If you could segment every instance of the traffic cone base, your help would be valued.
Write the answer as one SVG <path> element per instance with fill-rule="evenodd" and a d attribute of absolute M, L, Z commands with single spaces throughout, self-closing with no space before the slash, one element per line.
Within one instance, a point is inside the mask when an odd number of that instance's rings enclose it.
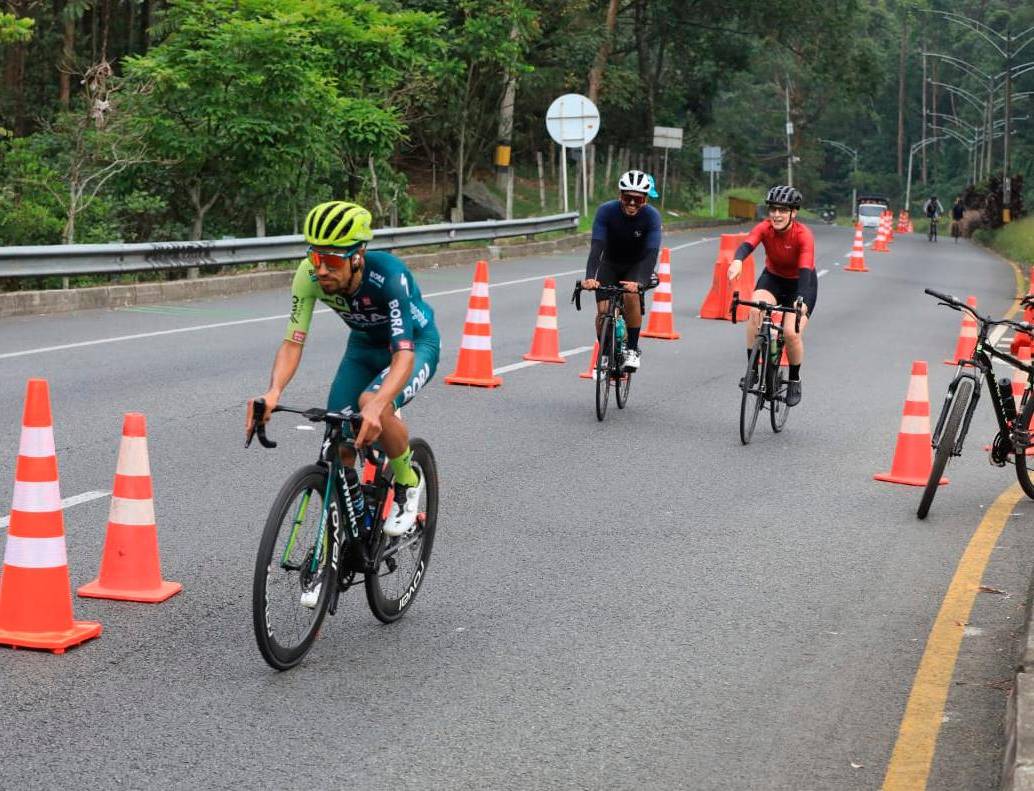
<path fill-rule="evenodd" d="M 452 375 L 445 376 L 445 382 L 449 384 L 455 384 L 475 386 L 490 388 L 499 386 L 503 383 L 501 377 L 495 376 L 487 378 L 471 378 Z"/>
<path fill-rule="evenodd" d="M 77 589 L 77 594 L 83 597 L 154 603 L 162 602 L 182 590 L 182 584 L 163 580 L 161 574 L 156 521 L 153 504 L 153 495 L 146 439 L 146 421 L 144 415 L 137 413 L 126 413 L 124 420 L 100 570 L 98 578 Z"/>

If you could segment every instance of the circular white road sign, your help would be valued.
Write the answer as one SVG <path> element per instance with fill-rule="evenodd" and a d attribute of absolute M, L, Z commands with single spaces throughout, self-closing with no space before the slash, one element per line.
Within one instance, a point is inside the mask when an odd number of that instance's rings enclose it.
<path fill-rule="evenodd" d="M 571 93 L 563 95 L 554 100 L 547 111 L 546 118 L 547 131 L 555 142 L 564 147 L 577 148 L 586 145 L 594 139 L 599 131 L 600 117 L 597 107 L 586 96 Z"/>

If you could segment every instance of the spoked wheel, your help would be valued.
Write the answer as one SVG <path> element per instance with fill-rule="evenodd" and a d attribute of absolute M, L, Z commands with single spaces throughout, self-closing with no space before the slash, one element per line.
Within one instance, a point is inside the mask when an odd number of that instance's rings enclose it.
<path fill-rule="evenodd" d="M 751 440 L 759 414 L 764 402 L 763 361 L 766 350 L 763 346 L 763 342 L 759 340 L 755 343 L 750 355 L 744 380 L 741 388 L 742 392 L 740 416 L 740 435 L 742 444 L 747 445 Z"/>
<path fill-rule="evenodd" d="M 330 544 L 328 531 L 334 515 L 327 519 L 325 529 L 320 529 L 325 509 L 324 498 L 327 491 L 327 475 L 324 469 L 314 465 L 300 469 L 285 483 L 274 502 L 265 526 L 256 561 L 253 580 L 253 624 L 259 651 L 270 666 L 283 671 L 299 663 L 310 648 L 325 616 L 332 586 L 326 582 L 329 578 L 328 548 Z M 337 509 L 336 501 L 332 501 L 331 509 Z"/>
<path fill-rule="evenodd" d="M 632 379 L 632 371 L 626 371 L 622 368 L 618 379 L 614 382 L 616 403 L 619 409 L 623 409 L 627 403 Z"/>
<path fill-rule="evenodd" d="M 774 364 L 770 368 L 771 385 L 770 389 L 771 399 L 769 403 L 771 427 L 775 433 L 781 432 L 785 425 L 790 408 L 786 403 L 788 372 L 781 366 Z"/>
<path fill-rule="evenodd" d="M 398 537 L 381 536 L 375 562 L 375 571 L 366 575 L 365 586 L 368 603 L 373 615 L 383 622 L 389 623 L 401 618 L 412 604 L 425 577 L 434 542 L 438 510 L 439 484 L 436 464 L 431 448 L 424 440 L 415 438 L 411 440 L 413 466 L 426 483 L 419 504 L 419 517 L 413 530 Z"/>
<path fill-rule="evenodd" d="M 953 399 L 947 407 L 950 411 L 944 425 L 940 440 L 933 459 L 932 468 L 917 511 L 918 518 L 924 519 L 927 515 L 935 495 L 939 487 L 942 476 L 957 441 L 963 419 L 973 393 L 973 384 L 971 380 L 961 378 Z"/>
<path fill-rule="evenodd" d="M 600 352 L 597 358 L 595 373 L 596 384 L 595 397 L 596 414 L 598 421 L 602 421 L 606 413 L 611 385 L 610 370 L 610 360 L 616 347 L 615 343 L 613 321 L 609 315 L 604 317 L 601 325 L 600 340 Z M 610 354 L 604 356 L 604 349 L 609 349 Z"/>
<path fill-rule="evenodd" d="M 1015 463 L 1017 477 L 1022 489 L 1027 496 L 1034 499 L 1034 482 L 1032 482 L 1031 473 L 1034 468 L 1034 456 L 1028 455 L 1034 446 L 1031 434 L 1031 422 L 1034 418 L 1034 396 L 1028 395 L 1016 424 L 1019 428 L 1013 431 Z"/>

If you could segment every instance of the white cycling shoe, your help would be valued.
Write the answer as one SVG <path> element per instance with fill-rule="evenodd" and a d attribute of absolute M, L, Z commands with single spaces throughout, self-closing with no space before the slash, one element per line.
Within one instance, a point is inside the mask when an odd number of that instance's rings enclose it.
<path fill-rule="evenodd" d="M 300 600 L 301 605 L 312 610 L 316 607 L 319 597 L 321 591 L 322 583 L 318 583 L 311 590 L 303 591 Z"/>
<path fill-rule="evenodd" d="M 640 368 L 641 352 L 636 349 L 627 349 L 624 354 L 623 367 L 624 370 L 630 372 L 636 371 Z"/>
<path fill-rule="evenodd" d="M 390 516 L 386 519 L 382 528 L 384 534 L 390 537 L 400 536 L 412 530 L 415 525 L 418 516 L 420 499 L 425 490 L 425 482 L 423 476 L 417 470 L 418 480 L 416 485 L 407 487 L 397 484 L 395 486 L 395 502 Z"/>

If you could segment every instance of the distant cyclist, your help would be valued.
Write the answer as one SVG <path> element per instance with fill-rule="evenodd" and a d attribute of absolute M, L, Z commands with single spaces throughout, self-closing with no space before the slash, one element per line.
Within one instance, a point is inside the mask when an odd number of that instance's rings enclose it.
<path fill-rule="evenodd" d="M 961 233 L 961 222 L 965 213 L 965 208 L 961 196 L 957 196 L 951 210 L 952 216 L 952 235 L 956 244 Z"/>
<path fill-rule="evenodd" d="M 269 388 L 264 395 L 268 416 L 298 369 L 316 301 L 327 304 L 350 328 L 347 344 L 328 396 L 327 409 L 354 412 L 362 416 L 362 426 L 355 441 L 358 448 L 378 440 L 389 458 L 395 484 L 395 508 L 382 528 L 388 536 L 400 536 L 414 526 L 424 482 L 412 465 L 408 429 L 395 411 L 410 400 L 433 378 L 440 355 L 440 340 L 432 309 L 423 299 L 414 277 L 402 261 L 385 251 L 367 251 L 366 244 L 373 237 L 370 212 L 355 203 L 332 201 L 315 206 L 305 218 L 304 235 L 309 248 L 293 279 L 290 316 L 285 335 L 274 360 Z M 246 429 L 253 429 L 252 404 L 249 400 Z M 354 464 L 354 458 L 344 458 L 346 464 Z"/>
<path fill-rule="evenodd" d="M 647 286 L 655 268 L 661 242 L 661 214 L 647 203 L 652 187 L 649 176 L 642 171 L 630 170 L 619 178 L 619 199 L 603 203 L 597 210 L 593 224 L 591 244 L 582 286 L 587 289 L 594 289 L 601 285 L 623 285 L 628 292 L 623 299 L 627 326 L 627 345 L 623 367 L 634 372 L 640 367 L 640 352 L 638 345 L 642 321 L 641 305 L 638 288 Z M 597 295 L 596 335 L 599 335 L 603 319 L 609 310 L 609 300 Z M 609 356 L 612 352 L 608 347 L 609 338 L 601 341 L 601 355 Z"/>
<path fill-rule="evenodd" d="M 944 213 L 944 209 L 936 195 L 931 195 L 924 205 L 923 211 L 929 222 L 928 240 L 933 241 L 937 241 L 937 226 L 940 216 Z"/>
<path fill-rule="evenodd" d="M 796 219 L 802 202 L 802 194 L 791 186 L 775 186 L 767 193 L 768 218 L 755 226 L 736 250 L 727 275 L 731 281 L 740 275 L 743 258 L 750 254 L 759 244 L 763 244 L 766 252 L 765 267 L 757 281 L 751 300 L 790 306 L 798 296 L 802 296 L 806 309 L 800 320 L 800 332 L 796 331 L 792 321 L 783 321 L 785 346 L 789 363 L 789 377 L 786 399 L 787 406 L 794 406 L 800 402 L 802 394 L 800 374 L 804 351 L 801 334 L 814 310 L 817 297 L 817 276 L 814 266 L 814 240 L 812 232 Z M 752 307 L 747 324 L 747 353 L 749 357 L 761 320 L 760 311 Z"/>

